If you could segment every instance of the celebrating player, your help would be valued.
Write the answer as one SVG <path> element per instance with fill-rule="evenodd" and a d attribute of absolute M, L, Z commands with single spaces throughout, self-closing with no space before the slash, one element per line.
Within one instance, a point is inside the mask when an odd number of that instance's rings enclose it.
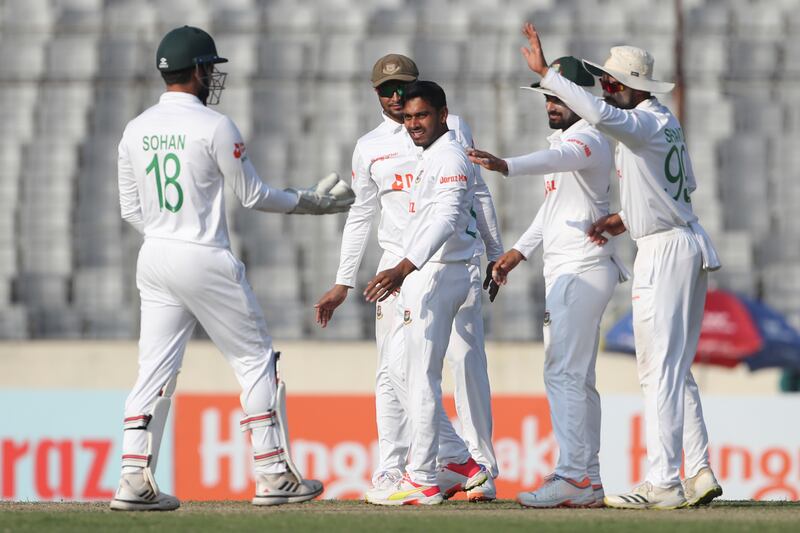
<path fill-rule="evenodd" d="M 613 256 L 613 242 L 601 248 L 593 244 L 586 235 L 593 221 L 609 213 L 609 183 L 613 161 L 609 141 L 596 129 L 563 104 L 554 94 L 535 83 L 529 89 L 545 94 L 549 125 L 555 131 L 548 139 L 551 148 L 519 157 L 500 159 L 486 152 L 475 150 L 468 151 L 471 160 L 490 170 L 496 170 L 507 176 L 544 174 L 545 199 L 532 224 L 512 248 L 494 264 L 495 282 L 505 285 L 509 272 L 542 245 L 546 286 L 546 309 L 544 325 L 545 360 L 544 377 L 554 433 L 561 450 L 555 471 L 537 491 L 519 493 L 518 500 L 522 505 L 535 507 L 584 506 L 602 506 L 604 496 L 599 466 L 601 404 L 595 385 L 595 365 L 599 341 L 600 320 L 617 283 L 628 279 L 628 273 Z M 555 60 L 549 67 L 577 85 L 594 86 L 594 79 L 577 58 L 567 56 Z"/>
<path fill-rule="evenodd" d="M 154 478 L 161 437 L 185 348 L 198 321 L 226 357 L 242 387 L 241 404 L 246 416 L 241 422 L 242 431 L 250 430 L 255 464 L 256 494 L 252 502 L 258 506 L 307 501 L 323 491 L 320 481 L 301 479 L 286 453 L 285 414 L 276 409 L 275 356 L 261 309 L 246 279 L 244 266 L 231 252 L 226 223 L 223 185 L 226 180 L 245 207 L 271 212 L 320 214 L 344 211 L 351 201 L 309 190 L 276 190 L 263 183 L 248 157 L 243 139 L 231 119 L 205 106 L 218 101 L 226 77 L 215 66 L 228 60 L 218 56 L 214 40 L 202 29 L 186 26 L 168 32 L 157 49 L 156 64 L 167 86 L 159 102 L 128 123 L 119 146 L 118 176 L 122 217 L 145 236 L 137 262 L 137 283 L 141 299 L 141 322 L 138 377 L 125 406 L 121 481 L 110 508 L 117 510 L 171 510 L 180 506 L 176 497 L 160 492 Z M 346 184 L 336 185 L 334 179 L 327 179 L 323 191 L 333 187 L 346 191 Z"/>
<path fill-rule="evenodd" d="M 705 504 L 723 493 L 708 465 L 708 438 L 701 407 L 699 392 L 690 369 L 698 343 L 707 287 L 707 272 L 721 267 L 714 246 L 693 212 L 690 195 L 697 187 L 680 122 L 652 94 L 669 92 L 675 84 L 653 80 L 653 57 L 643 49 L 630 46 L 615 46 L 603 67 L 584 60 L 586 68 L 600 79 L 605 100 L 599 100 L 546 65 L 536 29 L 529 22 L 522 29 L 531 47 L 521 49 L 530 69 L 542 76 L 541 87 L 556 94 L 568 107 L 599 130 L 617 140 L 616 165 L 621 187 L 621 212 L 598 218 L 588 233 L 595 243 L 606 244 L 605 231 L 614 236 L 627 230 L 637 245 L 632 293 L 635 341 L 640 382 L 644 392 L 648 470 L 645 481 L 627 494 L 605 497 L 605 503 L 611 507 L 668 509 Z M 687 479 L 682 483 L 679 475 L 684 454 Z"/>
<path fill-rule="evenodd" d="M 473 262 L 478 248 L 476 220 L 472 213 L 477 180 L 475 166 L 469 161 L 463 146 L 448 127 L 445 92 L 434 82 L 418 81 L 405 88 L 403 113 L 405 126 L 414 144 L 424 149 L 412 175 L 413 181 L 407 209 L 410 215 L 404 234 L 402 258 L 394 267 L 380 272 L 370 281 L 364 293 L 368 301 L 382 301 L 401 288 L 395 310 L 397 320 L 403 322 L 391 343 L 404 349 L 403 360 L 408 378 L 408 402 L 412 433 L 409 461 L 404 478 L 393 487 L 370 495 L 369 502 L 384 505 L 417 504 L 439 504 L 443 499 L 437 476 L 437 455 L 440 451 L 441 374 L 456 315 L 469 298 L 481 269 Z M 467 469 L 472 461 L 467 447 L 462 446 L 455 458 L 453 467 L 467 477 L 466 490 L 487 481 L 488 473 L 482 468 L 471 475 Z"/>
<path fill-rule="evenodd" d="M 402 258 L 409 217 L 408 196 L 413 187 L 414 171 L 420 152 L 403 126 L 403 97 L 406 85 L 418 78 L 418 67 L 409 57 L 389 53 L 374 64 L 371 79 L 383 111 L 383 123 L 358 140 L 353 156 L 353 187 L 357 196 L 344 228 L 340 263 L 335 285 L 316 304 L 316 321 L 325 327 L 356 281 L 356 274 L 366 246 L 372 221 L 379 216 L 378 241 L 383 251 L 378 271 L 394 266 Z M 464 437 L 472 456 L 496 478 L 498 471 L 491 439 L 492 429 L 490 394 L 484 341 L 481 305 L 481 276 L 478 268 L 474 275 L 467 300 L 459 309 L 448 351 L 448 359 L 455 376 L 455 399 Z M 379 354 L 376 382 L 376 406 L 379 452 L 379 465 L 373 477 L 373 488 L 381 491 L 397 482 L 405 469 L 411 437 L 405 397 L 407 386 L 403 373 L 402 351 L 396 351 L 389 340 L 403 322 L 396 319 L 396 295 L 390 295 L 376 306 L 376 338 Z M 439 405 L 441 432 L 441 484 L 446 497 L 455 490 L 463 490 L 477 470 L 473 463 L 468 470 L 450 463 L 463 444 Z M 478 172 L 473 213 L 490 262 L 484 287 L 488 286 L 492 262 L 503 252 L 495 212 L 488 188 Z M 466 147 L 472 147 L 472 137 L 467 125 L 455 115 L 448 115 L 446 121 L 458 141 Z M 497 495 L 491 477 L 488 482 L 470 491 L 467 496 L 472 500 L 492 500 Z M 479 266 L 483 248 L 479 239 L 472 261 Z M 493 300 L 498 287 L 492 283 L 489 297 Z"/>

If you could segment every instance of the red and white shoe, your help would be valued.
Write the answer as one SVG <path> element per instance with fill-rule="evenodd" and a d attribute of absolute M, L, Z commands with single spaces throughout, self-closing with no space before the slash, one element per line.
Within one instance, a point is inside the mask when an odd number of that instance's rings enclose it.
<path fill-rule="evenodd" d="M 486 502 L 493 501 L 497 498 L 496 487 L 493 479 L 490 475 L 486 481 L 486 482 L 467 491 L 467 497 L 470 502 Z"/>
<path fill-rule="evenodd" d="M 437 482 L 445 499 L 448 499 L 460 491 L 469 491 L 484 484 L 490 477 L 485 467 L 477 463 L 471 456 L 464 464 L 454 463 L 450 463 L 441 468 L 437 475 Z"/>
<path fill-rule="evenodd" d="M 594 499 L 594 503 L 588 505 L 588 507 L 593 508 L 601 508 L 605 507 L 604 499 L 605 497 L 604 489 L 602 484 L 592 484 L 592 488 Z"/>
<path fill-rule="evenodd" d="M 444 499 L 438 485 L 421 485 L 411 480 L 407 473 L 401 480 L 394 486 L 381 491 L 374 489 L 366 493 L 366 501 L 371 504 L 393 506 L 406 505 L 432 505 L 441 504 Z"/>
<path fill-rule="evenodd" d="M 544 484 L 535 491 L 519 493 L 517 499 L 520 504 L 527 507 L 545 508 L 566 507 L 586 507 L 596 503 L 590 479 L 587 477 L 580 481 L 570 479 L 553 474 L 545 478 Z"/>

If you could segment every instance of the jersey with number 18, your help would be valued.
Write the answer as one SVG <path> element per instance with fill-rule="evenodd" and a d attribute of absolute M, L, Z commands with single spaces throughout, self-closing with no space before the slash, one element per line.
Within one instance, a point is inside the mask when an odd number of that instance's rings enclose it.
<path fill-rule="evenodd" d="M 225 179 L 246 208 L 288 212 L 297 204 L 297 195 L 267 186 L 262 181 L 248 157 L 243 139 L 235 125 L 228 117 L 205 106 L 193 95 L 181 92 L 165 92 L 157 103 L 128 123 L 119 146 L 118 173 L 122 216 L 147 237 L 171 239 L 204 245 L 227 248 L 230 244 L 227 227 L 223 193 Z"/>

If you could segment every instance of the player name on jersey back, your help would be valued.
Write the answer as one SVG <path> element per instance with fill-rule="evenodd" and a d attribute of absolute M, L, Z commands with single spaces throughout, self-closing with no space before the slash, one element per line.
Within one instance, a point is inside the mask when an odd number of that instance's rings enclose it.
<path fill-rule="evenodd" d="M 186 134 L 158 134 L 147 135 L 147 134 L 142 137 L 142 149 L 145 151 L 172 150 L 184 150 L 186 146 Z"/>

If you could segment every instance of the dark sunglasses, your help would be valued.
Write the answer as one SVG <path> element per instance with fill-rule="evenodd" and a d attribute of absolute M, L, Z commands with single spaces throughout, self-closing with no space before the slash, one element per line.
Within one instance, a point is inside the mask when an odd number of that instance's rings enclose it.
<path fill-rule="evenodd" d="M 600 82 L 602 88 L 604 92 L 611 94 L 621 92 L 626 88 L 623 84 L 617 81 L 612 82 L 607 80 L 601 79 Z"/>
<path fill-rule="evenodd" d="M 386 98 L 391 98 L 396 92 L 401 98 L 404 94 L 406 83 L 388 82 L 381 85 L 377 87 L 378 96 Z"/>

